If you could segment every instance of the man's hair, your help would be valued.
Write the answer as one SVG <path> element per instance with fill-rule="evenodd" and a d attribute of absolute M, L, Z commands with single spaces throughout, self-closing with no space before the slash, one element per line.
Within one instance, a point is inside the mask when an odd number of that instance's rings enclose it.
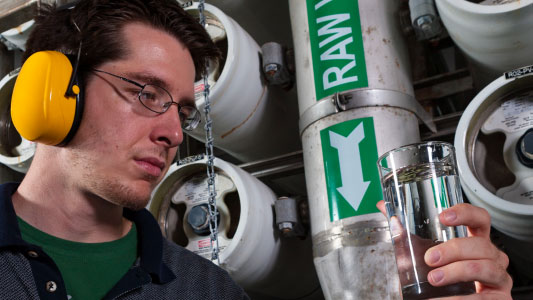
<path fill-rule="evenodd" d="M 52 50 L 76 56 L 81 40 L 82 44 L 82 51 L 79 68 L 80 75 L 85 78 L 87 72 L 106 62 L 120 58 L 126 55 L 128 50 L 122 32 L 124 25 L 137 22 L 149 25 L 157 29 L 163 30 L 181 42 L 189 51 L 194 62 L 197 78 L 204 73 L 204 68 L 208 60 L 218 58 L 220 53 L 202 26 L 191 15 L 184 11 L 176 0 L 81 0 L 72 8 L 57 8 L 53 6 L 42 5 L 35 20 L 36 26 L 27 42 L 23 60 L 27 59 L 32 54 L 39 51 Z"/>

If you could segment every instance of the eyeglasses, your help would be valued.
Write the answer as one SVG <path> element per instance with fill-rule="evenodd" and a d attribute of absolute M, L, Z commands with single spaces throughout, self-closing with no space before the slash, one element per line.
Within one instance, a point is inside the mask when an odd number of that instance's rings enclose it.
<path fill-rule="evenodd" d="M 174 101 L 169 92 L 163 88 L 159 86 L 151 84 L 141 84 L 132 80 L 101 70 L 93 69 L 94 72 L 98 72 L 110 75 L 132 84 L 140 88 L 138 94 L 138 98 L 142 105 L 151 111 L 160 114 L 164 113 L 170 108 L 172 104 L 176 104 L 178 106 L 178 110 L 181 126 L 183 130 L 190 131 L 194 130 L 197 127 L 201 120 L 200 113 L 194 106 L 188 105 L 182 105 Z"/>

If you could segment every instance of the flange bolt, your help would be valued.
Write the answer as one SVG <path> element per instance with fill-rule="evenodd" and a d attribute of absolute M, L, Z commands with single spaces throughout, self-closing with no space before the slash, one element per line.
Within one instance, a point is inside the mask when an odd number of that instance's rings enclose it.
<path fill-rule="evenodd" d="M 524 165 L 530 168 L 533 168 L 533 128 L 529 128 L 520 138 L 517 143 L 516 150 L 518 157 L 519 161 Z"/>
<path fill-rule="evenodd" d="M 202 204 L 192 207 L 187 217 L 187 221 L 190 226 L 196 234 L 200 235 L 205 236 L 210 234 L 209 225 L 209 209 L 207 204 Z M 217 217 L 218 224 L 220 222 L 220 218 L 218 214 Z"/>

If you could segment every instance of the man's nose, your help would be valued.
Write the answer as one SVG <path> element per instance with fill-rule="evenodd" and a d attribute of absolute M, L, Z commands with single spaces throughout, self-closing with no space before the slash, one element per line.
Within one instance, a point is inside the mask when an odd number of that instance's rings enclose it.
<path fill-rule="evenodd" d="M 180 145 L 183 139 L 183 134 L 180 120 L 177 105 L 171 105 L 167 111 L 161 114 L 154 118 L 155 123 L 156 122 L 155 126 L 152 131 L 150 137 L 153 142 L 160 144 L 168 148 L 176 147 Z"/>

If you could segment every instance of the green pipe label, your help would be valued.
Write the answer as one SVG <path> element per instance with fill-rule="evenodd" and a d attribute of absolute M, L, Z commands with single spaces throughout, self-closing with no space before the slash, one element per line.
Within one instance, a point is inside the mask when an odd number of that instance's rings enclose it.
<path fill-rule="evenodd" d="M 368 82 L 358 4 L 358 0 L 307 0 L 309 30 L 317 101 L 339 92 L 359 88 L 368 87 Z"/>
<path fill-rule="evenodd" d="M 320 131 L 323 155 L 328 200 L 329 204 L 330 220 L 334 221 L 355 216 L 379 212 L 376 205 L 379 200 L 383 199 L 377 162 L 378 156 L 373 117 L 368 117 L 343 122 L 324 129 Z"/>

